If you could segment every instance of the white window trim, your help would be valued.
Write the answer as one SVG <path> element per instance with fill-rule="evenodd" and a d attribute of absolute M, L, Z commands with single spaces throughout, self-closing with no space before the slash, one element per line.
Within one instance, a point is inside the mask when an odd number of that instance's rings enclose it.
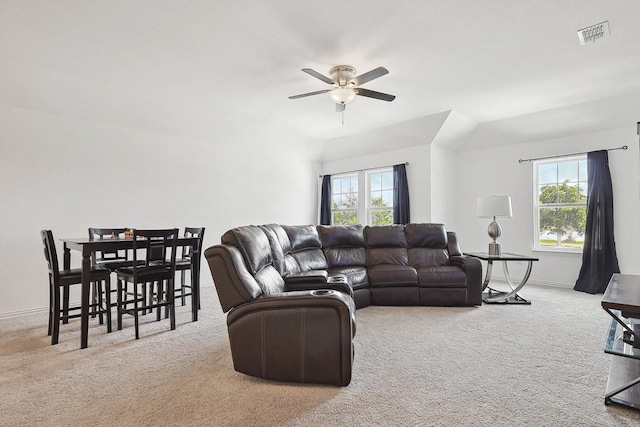
<path fill-rule="evenodd" d="M 360 201 L 361 193 L 361 180 L 358 172 L 354 173 L 350 172 L 348 173 L 337 174 L 331 176 L 331 179 L 340 179 L 348 177 L 357 176 L 358 178 L 358 199 L 357 197 L 358 202 L 358 206 L 356 210 L 357 212 L 358 218 L 360 218 L 360 213 L 361 205 Z M 334 217 L 333 212 L 350 212 L 355 209 L 333 209 L 333 186 L 332 184 L 331 199 L 331 224 L 334 225 Z"/>
<path fill-rule="evenodd" d="M 548 253 L 552 252 L 570 254 L 582 255 L 584 249 L 580 248 L 549 246 L 539 246 L 539 207 L 541 206 L 538 202 L 538 189 L 539 185 L 538 180 L 538 165 L 548 163 L 555 163 L 567 161 L 586 160 L 588 156 L 584 155 L 577 155 L 575 156 L 559 156 L 559 157 L 533 161 L 533 189 L 532 193 L 533 219 L 532 227 L 533 243 L 532 251 L 539 252 L 544 252 Z M 578 204 L 558 204 L 557 206 L 567 207 L 570 206 L 584 206 L 584 204 L 576 203 Z M 550 207 L 555 206 L 555 204 L 548 204 L 544 206 Z"/>
<path fill-rule="evenodd" d="M 393 167 L 380 167 L 382 168 L 369 169 L 353 172 L 343 173 L 332 175 L 331 180 L 354 176 L 358 176 L 358 207 L 357 212 L 359 223 L 363 225 L 371 225 L 371 212 L 374 210 L 378 210 L 389 209 L 387 208 L 370 208 L 370 182 L 369 175 L 371 174 L 385 172 L 393 172 Z M 334 209 L 332 204 L 332 211 L 331 220 L 332 226 L 334 217 L 333 212 L 346 211 L 351 211 L 352 209 Z"/>

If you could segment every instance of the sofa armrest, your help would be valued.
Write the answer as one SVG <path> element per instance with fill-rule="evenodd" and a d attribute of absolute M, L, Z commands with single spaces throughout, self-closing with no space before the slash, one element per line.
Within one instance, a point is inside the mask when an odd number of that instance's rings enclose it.
<path fill-rule="evenodd" d="M 235 370 L 249 375 L 272 380 L 292 382 L 329 384 L 344 386 L 350 383 L 353 358 L 353 337 L 355 333 L 355 305 L 349 296 L 332 290 L 316 290 L 287 292 L 265 295 L 231 310 L 227 317 L 228 332 Z"/>
<path fill-rule="evenodd" d="M 344 275 L 339 275 L 329 276 L 327 272 L 323 270 L 316 270 L 285 277 L 285 290 L 290 291 L 310 291 L 318 289 L 329 289 L 341 292 L 353 298 L 353 291 Z"/>
<path fill-rule="evenodd" d="M 204 254 L 209 265 L 211 274 L 214 281 L 219 298 L 220 303 L 224 312 L 228 311 L 233 307 L 245 303 L 254 299 L 261 295 L 262 291 L 259 285 L 247 267 L 242 254 L 238 248 L 234 246 L 226 244 L 220 244 L 212 246 L 205 250 Z"/>
<path fill-rule="evenodd" d="M 467 277 L 467 287 L 468 291 L 467 298 L 467 302 L 471 305 L 482 305 L 482 263 L 476 258 L 463 255 L 458 256 L 450 256 L 450 264 L 462 268 Z"/>

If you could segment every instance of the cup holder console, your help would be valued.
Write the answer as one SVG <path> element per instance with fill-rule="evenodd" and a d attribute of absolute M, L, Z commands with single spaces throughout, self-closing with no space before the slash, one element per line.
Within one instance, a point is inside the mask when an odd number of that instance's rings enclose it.
<path fill-rule="evenodd" d="M 326 289 L 323 289 L 319 290 L 314 290 L 310 293 L 312 293 L 312 295 L 319 296 L 333 294 L 335 293 L 335 291 Z"/>

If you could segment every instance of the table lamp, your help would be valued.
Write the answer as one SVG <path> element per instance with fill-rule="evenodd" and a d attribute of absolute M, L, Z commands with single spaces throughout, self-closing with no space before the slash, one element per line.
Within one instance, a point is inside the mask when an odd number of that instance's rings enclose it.
<path fill-rule="evenodd" d="M 502 231 L 500 226 L 496 221 L 496 217 L 512 217 L 512 208 L 510 196 L 499 196 L 493 195 L 479 197 L 477 201 L 477 216 L 483 218 L 493 218 L 493 219 L 488 228 L 488 234 L 494 240 L 489 245 L 489 250 L 488 252 L 490 256 L 501 256 L 501 247 L 497 240 L 501 235 Z"/>

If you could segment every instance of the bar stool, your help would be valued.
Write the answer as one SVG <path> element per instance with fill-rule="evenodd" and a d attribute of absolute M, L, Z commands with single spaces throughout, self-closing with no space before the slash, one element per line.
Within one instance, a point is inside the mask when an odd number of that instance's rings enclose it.
<path fill-rule="evenodd" d="M 55 241 L 51 230 L 41 230 L 41 236 L 44 247 L 44 254 L 48 265 L 49 275 L 50 301 L 48 327 L 48 333 L 51 337 L 51 345 L 58 344 L 60 321 L 66 324 L 70 318 L 77 318 L 81 316 L 81 305 L 75 306 L 69 306 L 70 285 L 78 285 L 82 283 L 82 272 L 81 268 L 60 271 Z M 99 267 L 91 267 L 91 285 L 99 295 L 104 291 L 101 285 L 105 285 L 104 292 L 106 296 L 106 306 L 94 301 L 89 307 L 99 315 L 100 324 L 104 323 L 104 313 L 107 318 L 107 331 L 111 332 L 111 322 L 110 299 L 111 290 L 110 285 L 110 270 Z M 63 292 L 61 297 L 60 291 L 61 287 Z"/>
<path fill-rule="evenodd" d="M 117 300 L 117 322 L 118 330 L 122 330 L 122 318 L 124 313 L 134 316 L 135 328 L 135 338 L 139 340 L 139 312 L 145 313 L 149 310 L 157 309 L 157 318 L 159 322 L 161 315 L 161 307 L 167 307 L 170 317 L 170 324 L 171 330 L 175 330 L 175 307 L 174 286 L 176 267 L 176 254 L 178 235 L 178 228 L 172 229 L 146 230 L 133 230 L 133 262 L 131 266 L 118 268 L 116 272 L 118 281 Z M 150 299 L 146 298 L 146 287 L 149 283 Z"/>

